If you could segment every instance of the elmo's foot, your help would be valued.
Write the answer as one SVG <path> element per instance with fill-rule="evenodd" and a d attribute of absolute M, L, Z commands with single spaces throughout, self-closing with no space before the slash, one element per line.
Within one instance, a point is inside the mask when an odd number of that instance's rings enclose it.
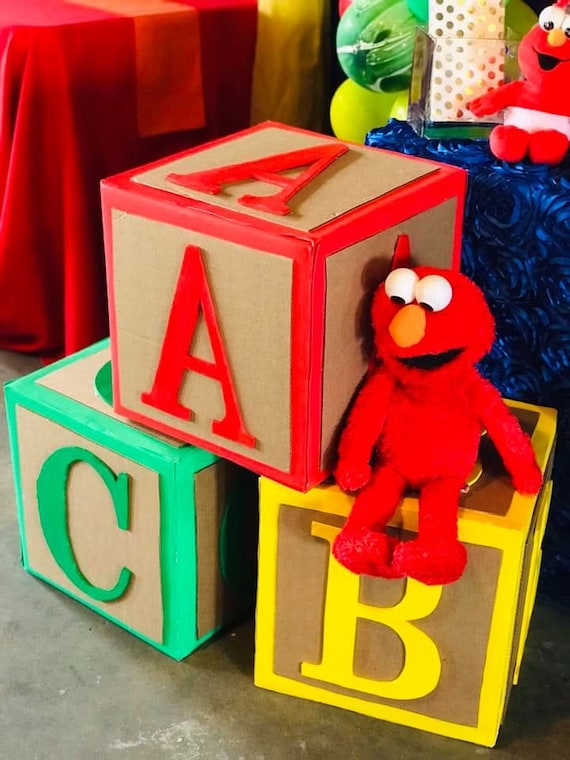
<path fill-rule="evenodd" d="M 489 138 L 489 143 L 491 151 L 497 158 L 510 162 L 516 162 L 522 160 L 526 155 L 528 148 L 530 135 L 517 127 L 509 125 L 497 125 L 491 132 Z"/>
<path fill-rule="evenodd" d="M 339 563 L 354 573 L 387 578 L 396 578 L 402 576 L 392 566 L 392 560 L 395 547 L 398 543 L 396 539 L 385 534 L 363 528 L 358 529 L 351 528 L 341 530 L 333 544 L 332 553 Z"/>
<path fill-rule="evenodd" d="M 393 568 L 401 574 L 415 579 L 429 585 L 447 584 L 456 581 L 462 574 L 466 564 L 467 556 L 465 547 L 458 541 L 429 541 L 419 538 L 414 540 L 401 543 L 394 550 Z"/>
<path fill-rule="evenodd" d="M 547 130 L 534 133 L 530 135 L 529 150 L 529 158 L 534 163 L 542 163 L 550 165 L 554 165 L 560 163 L 566 154 L 568 149 L 569 142 L 566 136 L 559 132 L 552 130 Z"/>

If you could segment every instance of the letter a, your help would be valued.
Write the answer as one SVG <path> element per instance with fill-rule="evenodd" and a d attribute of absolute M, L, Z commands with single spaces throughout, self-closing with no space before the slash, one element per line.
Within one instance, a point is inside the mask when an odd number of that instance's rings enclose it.
<path fill-rule="evenodd" d="M 248 181 L 253 179 L 282 187 L 282 190 L 270 196 L 242 195 L 237 201 L 243 205 L 259 210 L 280 215 L 287 215 L 291 210 L 287 204 L 291 197 L 304 187 L 341 155 L 349 150 L 348 146 L 338 143 L 331 143 L 270 156 L 253 161 L 219 167 L 213 169 L 187 174 L 170 173 L 167 177 L 167 181 L 195 190 L 211 194 L 218 194 L 222 189 L 222 185 Z M 301 167 L 308 167 L 294 178 L 277 172 L 284 172 Z"/>
<path fill-rule="evenodd" d="M 177 400 L 185 372 L 196 372 L 219 382 L 222 390 L 226 413 L 222 420 L 212 422 L 212 433 L 251 447 L 255 446 L 255 438 L 246 431 L 240 412 L 227 358 L 216 317 L 215 310 L 199 248 L 195 246 L 188 246 L 185 252 L 168 322 L 157 369 L 151 391 L 142 394 L 141 399 L 144 403 L 181 419 L 190 420 L 193 412 Z M 206 324 L 214 359 L 213 363 L 189 354 L 201 310 Z"/>

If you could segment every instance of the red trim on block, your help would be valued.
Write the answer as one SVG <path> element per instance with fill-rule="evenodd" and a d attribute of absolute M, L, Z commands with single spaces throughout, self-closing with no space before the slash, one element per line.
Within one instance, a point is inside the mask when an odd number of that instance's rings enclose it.
<path fill-rule="evenodd" d="M 112 204 L 103 202 L 102 206 L 103 216 L 103 228 L 108 301 L 108 306 L 110 341 L 113 396 L 113 407 L 116 412 L 120 402 L 118 349 L 115 286 L 113 273 L 114 269 L 114 254 L 113 235 L 112 216 L 113 208 Z"/>
<path fill-rule="evenodd" d="M 466 199 L 468 174 L 466 170 L 456 175 L 455 178 L 457 186 L 457 212 L 455 222 L 452 269 L 456 271 L 460 271 L 461 259 L 462 237 L 465 205 Z"/>
<path fill-rule="evenodd" d="M 207 141 L 179 151 L 158 159 L 113 175 L 104 181 L 123 185 L 124 182 L 131 182 L 143 173 L 161 166 L 172 163 L 177 160 L 229 142 L 234 142 L 237 138 L 265 130 L 271 126 L 282 131 L 286 131 L 305 134 L 314 138 L 317 134 L 312 131 L 280 123 L 275 121 L 268 120 L 246 128 L 218 138 Z M 336 145 L 340 142 L 335 138 L 322 135 L 317 135 L 324 140 Z M 140 186 L 135 180 L 135 187 Z M 369 150 L 378 151 L 375 147 Z M 348 149 L 350 144 L 345 144 Z M 426 159 L 415 159 L 422 161 Z"/>
<path fill-rule="evenodd" d="M 262 219 L 256 219 L 252 223 L 252 217 L 246 212 L 241 213 L 230 209 L 216 210 L 215 235 L 213 231 L 212 218 L 213 206 L 207 201 L 182 198 L 167 191 L 142 185 L 118 184 L 105 181 L 102 186 L 103 202 L 106 206 L 111 205 L 115 211 L 124 212 L 153 220 L 161 224 L 169 224 L 230 242 L 240 244 L 265 252 L 290 258 L 296 258 L 291 252 L 296 241 L 304 245 L 310 244 L 312 235 L 301 230 L 293 230 L 289 226 Z"/>
<path fill-rule="evenodd" d="M 207 450 L 224 458 L 228 458 L 233 462 L 248 469 L 257 474 L 265 476 L 285 485 L 299 490 L 300 474 L 296 472 L 286 472 L 254 459 L 247 455 L 243 455 L 211 441 L 205 441 L 203 437 L 193 435 L 126 407 L 117 402 L 114 406 L 116 413 L 142 425 L 164 434 L 172 438 Z"/>
<path fill-rule="evenodd" d="M 310 280 L 313 252 L 312 246 L 307 246 L 304 256 L 293 264 L 291 307 L 291 342 L 290 399 L 291 451 L 290 469 L 295 476 L 295 487 L 302 490 L 306 485 L 307 470 L 306 445 L 307 428 L 310 417 L 308 398 L 308 381 L 311 365 L 311 325 L 313 318 L 313 307 L 311 299 L 311 284 Z"/>
<path fill-rule="evenodd" d="M 141 394 L 142 402 L 159 410 L 183 420 L 190 420 L 194 412 L 178 401 L 179 392 L 186 372 L 195 372 L 217 381 L 221 384 L 226 413 L 223 418 L 212 422 L 212 433 L 250 447 L 255 447 L 255 438 L 247 432 L 240 410 L 227 356 L 223 342 L 200 249 L 196 246 L 189 245 L 185 251 L 162 345 L 159 361 L 151 390 Z M 210 362 L 189 354 L 201 310 L 210 340 L 214 361 Z"/>
<path fill-rule="evenodd" d="M 311 236 L 318 244 L 323 246 L 323 255 L 328 256 L 365 239 L 393 227 L 402 222 L 452 199 L 457 200 L 456 232 L 453 256 L 453 269 L 458 269 L 461 251 L 461 240 L 457 233 L 462 227 L 463 197 L 467 173 L 463 170 L 455 167 L 438 167 L 438 171 L 410 183 L 350 211 L 350 224 L 346 224 L 345 217 L 340 217 L 311 231 Z M 370 213 L 374 208 L 381 206 L 379 213 Z"/>
<path fill-rule="evenodd" d="M 330 474 L 320 468 L 322 456 L 322 410 L 323 388 L 323 368 L 326 322 L 326 275 L 325 260 L 318 245 L 314 244 L 314 249 L 310 279 L 312 289 L 310 297 L 311 308 L 310 343 L 311 347 L 308 383 L 308 405 L 309 411 L 306 442 L 307 456 L 305 487 L 310 487 L 317 482 L 321 482 Z"/>
<path fill-rule="evenodd" d="M 256 196 L 247 194 L 238 198 L 238 202 L 247 207 L 279 215 L 287 215 L 291 210 L 286 202 L 329 166 L 334 160 L 348 151 L 348 146 L 336 143 L 328 143 L 323 145 L 267 156 L 260 159 L 187 174 L 171 173 L 165 177 L 168 181 L 194 190 L 214 195 L 220 193 L 223 185 L 254 179 L 284 188 L 271 196 Z M 309 167 L 293 178 L 279 173 L 300 167 Z"/>

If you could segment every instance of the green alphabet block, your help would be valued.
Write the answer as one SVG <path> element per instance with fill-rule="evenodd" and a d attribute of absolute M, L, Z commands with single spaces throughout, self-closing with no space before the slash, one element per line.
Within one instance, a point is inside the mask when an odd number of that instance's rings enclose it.
<path fill-rule="evenodd" d="M 257 478 L 251 473 L 212 454 L 135 425 L 113 412 L 109 342 L 103 342 L 5 386 L 24 568 L 174 658 L 182 659 L 253 603 L 257 541 Z"/>

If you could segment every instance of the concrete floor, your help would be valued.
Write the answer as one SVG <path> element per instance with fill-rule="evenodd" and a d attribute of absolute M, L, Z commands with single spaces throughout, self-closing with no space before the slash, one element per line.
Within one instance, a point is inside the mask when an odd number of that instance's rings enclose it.
<path fill-rule="evenodd" d="M 533 617 L 520 683 L 513 691 L 497 747 L 492 750 L 398 726 L 322 705 L 258 689 L 253 684 L 253 621 L 247 619 L 179 664 L 24 572 L 19 563 L 19 543 L 4 415 L 0 415 L 0 760 L 352 760 L 440 760 L 491 757 L 495 760 L 563 760 L 570 757 L 570 610 L 539 598 Z M 0 352 L 0 378 L 2 382 L 34 369 L 38 363 L 26 357 Z"/>

